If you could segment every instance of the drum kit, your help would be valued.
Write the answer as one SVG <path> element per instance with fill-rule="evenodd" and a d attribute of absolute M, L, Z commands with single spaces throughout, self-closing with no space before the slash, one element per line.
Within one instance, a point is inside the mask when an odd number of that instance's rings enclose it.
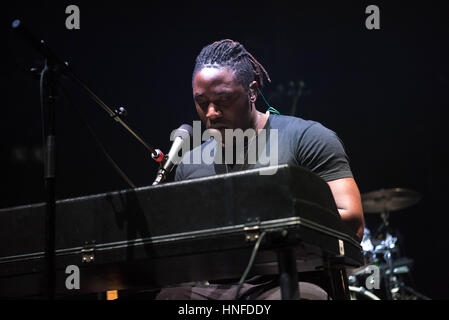
<path fill-rule="evenodd" d="M 382 222 L 373 235 L 369 229 L 365 227 L 364 234 L 361 244 L 365 259 L 365 265 L 359 268 L 347 270 L 351 299 L 356 300 L 416 300 L 420 299 L 429 300 L 429 298 L 419 293 L 406 283 L 406 279 L 412 279 L 411 274 L 411 268 L 413 264 L 413 260 L 401 255 L 397 236 L 391 227 L 389 219 L 391 213 L 407 208 L 417 203 L 421 200 L 421 195 L 413 190 L 401 188 L 394 188 L 390 189 L 383 189 L 362 194 L 362 202 L 364 213 L 371 215 L 379 215 Z"/>

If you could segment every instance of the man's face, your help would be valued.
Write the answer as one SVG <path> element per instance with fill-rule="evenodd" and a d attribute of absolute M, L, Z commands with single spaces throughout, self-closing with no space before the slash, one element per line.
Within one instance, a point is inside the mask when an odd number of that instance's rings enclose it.
<path fill-rule="evenodd" d="M 224 140 L 225 129 L 235 129 L 239 128 L 244 131 L 250 127 L 251 123 L 251 110 L 247 92 L 242 85 L 235 80 L 233 71 L 228 68 L 220 68 L 206 67 L 197 72 L 194 78 L 193 85 L 193 94 L 194 100 L 199 117 L 205 125 L 207 129 L 215 129 L 219 130 Z"/>

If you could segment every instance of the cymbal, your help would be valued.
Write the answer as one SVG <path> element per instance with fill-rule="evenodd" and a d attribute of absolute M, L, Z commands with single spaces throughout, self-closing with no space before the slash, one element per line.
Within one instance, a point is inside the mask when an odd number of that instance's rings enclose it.
<path fill-rule="evenodd" d="M 383 189 L 362 194 L 362 204 L 364 212 L 369 213 L 378 213 L 395 211 L 403 209 L 411 206 L 415 204 L 421 200 L 421 195 L 417 192 L 412 190 L 401 188 L 393 188 L 389 189 Z"/>

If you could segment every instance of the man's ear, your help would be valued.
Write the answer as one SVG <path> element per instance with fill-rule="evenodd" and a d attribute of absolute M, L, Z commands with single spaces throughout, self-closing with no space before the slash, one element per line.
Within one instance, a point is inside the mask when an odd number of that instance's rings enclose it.
<path fill-rule="evenodd" d="M 257 95 L 257 91 L 258 85 L 256 81 L 254 81 L 250 84 L 249 89 L 249 96 L 250 102 L 254 103 L 257 99 L 258 93 Z"/>
<path fill-rule="evenodd" d="M 249 89 L 249 96 L 250 102 L 254 103 L 255 102 L 257 98 L 256 97 L 255 91 L 253 89 Z"/>

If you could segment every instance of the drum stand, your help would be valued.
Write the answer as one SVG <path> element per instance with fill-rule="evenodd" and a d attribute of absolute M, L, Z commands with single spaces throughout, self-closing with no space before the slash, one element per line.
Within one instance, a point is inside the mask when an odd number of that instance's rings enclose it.
<path fill-rule="evenodd" d="M 407 286 L 401 281 L 398 278 L 394 259 L 393 254 L 399 251 L 399 248 L 396 243 L 398 239 L 392 235 L 391 228 L 389 222 L 389 212 L 385 210 L 380 214 L 383 222 L 379 228 L 378 233 L 385 229 L 385 239 L 378 245 L 374 249 L 374 254 L 383 253 L 383 257 L 386 263 L 387 267 L 383 275 L 386 285 L 386 298 L 389 300 L 400 300 L 403 292 L 407 292 L 420 299 L 427 300 L 431 299 L 417 292 L 413 289 Z M 409 269 L 404 273 L 410 273 Z"/>
<path fill-rule="evenodd" d="M 401 188 L 391 188 L 389 189 L 382 189 L 366 193 L 362 195 L 362 202 L 364 213 L 380 214 L 382 222 L 373 238 L 376 239 L 380 233 L 384 234 L 383 240 L 375 246 L 372 244 L 368 233 L 366 242 L 367 246 L 364 249 L 365 255 L 372 257 L 379 268 L 378 278 L 384 279 L 385 287 L 386 299 L 390 300 L 407 299 L 405 293 L 411 294 L 413 298 L 430 299 L 418 293 L 411 288 L 406 286 L 400 279 L 400 274 L 406 274 L 410 272 L 408 265 L 413 263 L 413 260 L 403 257 L 394 256 L 399 250 L 396 243 L 398 239 L 392 234 L 389 222 L 390 212 L 401 210 L 411 206 L 420 201 L 422 197 L 418 192 L 409 189 Z M 380 263 L 376 256 L 381 254 L 385 263 Z M 357 280 L 356 273 L 353 281 Z"/>
<path fill-rule="evenodd" d="M 384 259 L 388 267 L 388 278 L 386 272 L 384 277 L 386 281 L 386 291 L 388 300 L 397 300 L 399 291 L 399 284 L 397 278 L 394 274 L 393 259 L 393 254 L 396 250 L 396 244 L 397 238 L 392 236 L 389 223 L 389 219 L 390 213 L 384 209 L 380 216 L 381 216 L 383 222 L 380 230 L 385 229 L 385 240 L 382 241 L 380 245 L 375 247 L 375 253 L 379 249 L 381 253 L 383 250 Z"/>

